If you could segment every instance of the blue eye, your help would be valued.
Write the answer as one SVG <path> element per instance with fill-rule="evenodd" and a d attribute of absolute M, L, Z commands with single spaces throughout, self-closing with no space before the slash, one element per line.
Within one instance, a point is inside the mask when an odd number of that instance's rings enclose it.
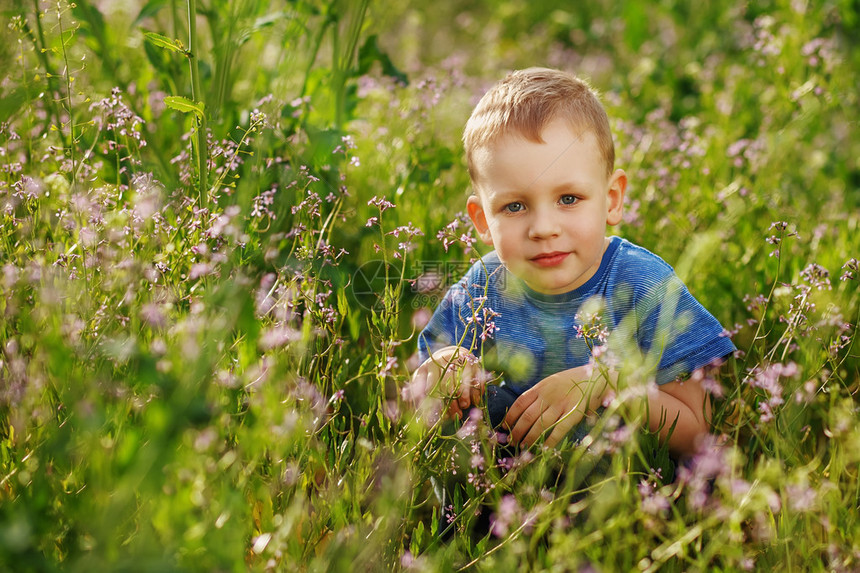
<path fill-rule="evenodd" d="M 566 205 L 571 205 L 575 204 L 578 200 L 578 198 L 572 195 L 563 195 L 560 200 L 561 204 Z"/>
<path fill-rule="evenodd" d="M 507 205 L 503 208 L 506 212 L 515 213 L 521 211 L 524 207 L 522 203 L 518 202 L 514 202 Z"/>

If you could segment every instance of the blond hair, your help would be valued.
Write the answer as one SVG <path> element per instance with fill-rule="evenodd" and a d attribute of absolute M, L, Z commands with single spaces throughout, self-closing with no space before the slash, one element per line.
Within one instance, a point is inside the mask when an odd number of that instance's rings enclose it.
<path fill-rule="evenodd" d="M 488 146 L 503 135 L 515 133 L 535 143 L 543 143 L 541 133 L 548 123 L 557 118 L 565 118 L 576 132 L 590 131 L 596 138 L 600 153 L 606 163 L 607 175 L 611 175 L 614 168 L 615 151 L 608 117 L 595 92 L 586 82 L 566 72 L 545 68 L 529 68 L 511 72 L 484 95 L 473 111 L 464 129 L 463 140 L 469 172 L 473 182 L 476 178 L 473 156 L 475 150 Z"/>

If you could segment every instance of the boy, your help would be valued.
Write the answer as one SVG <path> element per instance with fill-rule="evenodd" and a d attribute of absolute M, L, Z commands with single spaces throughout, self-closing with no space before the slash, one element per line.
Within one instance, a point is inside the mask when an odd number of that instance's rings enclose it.
<path fill-rule="evenodd" d="M 484 96 L 468 120 L 463 139 L 474 194 L 467 199 L 467 211 L 481 240 L 496 249 L 473 266 L 464 279 L 452 287 L 419 337 L 420 365 L 412 383 L 454 396 L 447 411 L 453 418 L 486 401 L 492 424 L 508 430 L 511 444 L 529 447 L 543 436 L 546 447 L 553 447 L 566 436 L 576 441 L 584 436 L 583 416 L 598 410 L 612 391 L 619 374 L 611 369 L 603 377 L 592 372 L 594 339 L 583 335 L 582 303 L 598 300 L 604 305 L 600 320 L 609 333 L 606 355 L 641 351 L 653 367 L 642 376 L 656 380 L 658 391 L 648 393 L 649 427 L 660 434 L 676 457 L 694 453 L 698 438 L 708 432 L 708 404 L 705 391 L 697 380 L 680 378 L 735 351 L 719 323 L 690 294 L 667 264 L 655 255 L 616 236 L 607 238 L 606 229 L 620 223 L 627 178 L 623 170 L 614 168 L 614 147 L 606 112 L 586 83 L 561 71 L 533 68 L 511 73 Z M 502 383 L 484 388 L 485 369 L 499 373 Z"/>

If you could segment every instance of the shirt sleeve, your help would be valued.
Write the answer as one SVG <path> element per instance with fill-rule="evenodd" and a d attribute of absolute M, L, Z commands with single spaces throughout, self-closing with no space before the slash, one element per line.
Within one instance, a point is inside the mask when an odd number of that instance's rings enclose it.
<path fill-rule="evenodd" d="M 735 346 L 728 337 L 719 321 L 694 298 L 683 283 L 670 268 L 661 281 L 654 285 L 636 307 L 639 323 L 639 346 L 653 360 L 659 358 L 656 374 L 656 384 L 665 384 L 725 357 L 735 351 Z"/>
<path fill-rule="evenodd" d="M 419 359 L 422 363 L 428 359 L 432 353 L 446 346 L 459 346 L 470 349 L 476 356 L 480 355 L 477 342 L 479 337 L 473 317 L 475 308 L 480 307 L 480 301 L 486 282 L 486 274 L 482 272 L 477 263 L 464 278 L 450 288 L 434 312 L 430 320 L 418 337 L 418 349 Z"/>
<path fill-rule="evenodd" d="M 437 350 L 446 346 L 453 345 L 457 337 L 457 327 L 453 318 L 457 313 L 453 291 L 457 287 L 452 287 L 435 310 L 430 320 L 418 337 L 418 351 L 420 364 L 425 361 Z"/>

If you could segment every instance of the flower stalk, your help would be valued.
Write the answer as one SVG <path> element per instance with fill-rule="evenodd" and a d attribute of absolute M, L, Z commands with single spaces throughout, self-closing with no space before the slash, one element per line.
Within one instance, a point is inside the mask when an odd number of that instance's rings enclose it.
<path fill-rule="evenodd" d="M 195 144 L 195 156 L 198 168 L 198 184 L 199 204 L 201 208 L 208 208 L 208 163 L 206 139 L 206 118 L 204 109 L 204 113 L 196 117 Z M 192 87 L 192 98 L 195 103 L 202 102 L 202 94 L 200 85 L 198 59 L 199 50 L 197 37 L 196 16 L 197 11 L 196 0 L 187 0 L 189 31 L 189 50 L 187 54 L 189 62 Z"/>

